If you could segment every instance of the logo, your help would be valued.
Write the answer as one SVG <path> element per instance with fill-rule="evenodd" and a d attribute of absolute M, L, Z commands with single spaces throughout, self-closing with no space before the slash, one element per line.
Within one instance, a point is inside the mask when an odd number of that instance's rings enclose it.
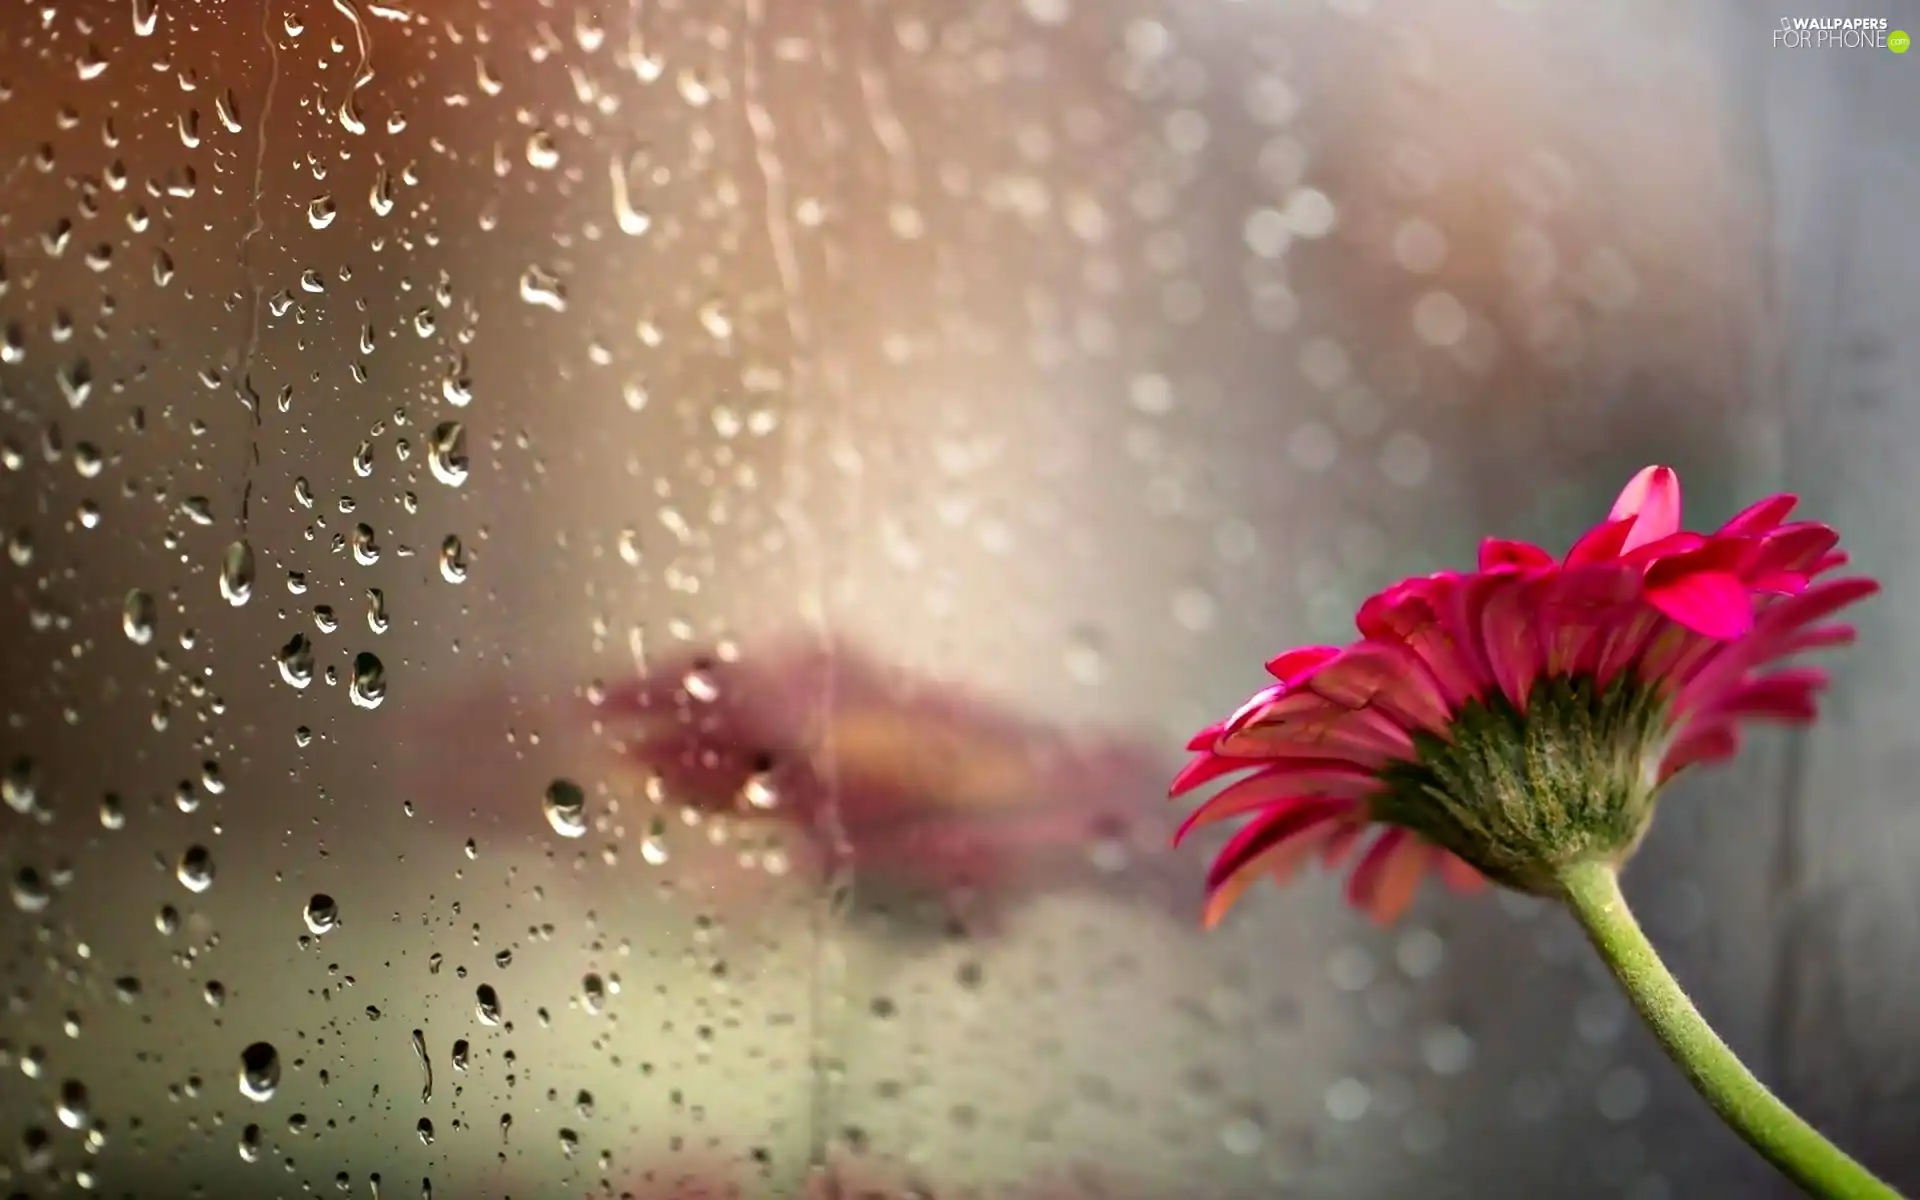
<path fill-rule="evenodd" d="M 1772 31 L 1772 45 L 1776 48 L 1799 49 L 1885 49 L 1897 54 L 1905 54 L 1912 40 L 1906 31 L 1893 29 L 1889 18 L 1831 17 L 1780 17 L 1778 27 Z"/>

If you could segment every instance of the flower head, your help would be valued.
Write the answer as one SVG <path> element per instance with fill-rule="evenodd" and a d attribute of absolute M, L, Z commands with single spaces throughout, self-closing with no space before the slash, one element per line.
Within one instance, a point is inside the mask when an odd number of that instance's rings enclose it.
<path fill-rule="evenodd" d="M 1522 892 L 1554 894 L 1558 870 L 1577 861 L 1624 862 L 1648 828 L 1659 788 L 1687 767 L 1732 757 L 1744 721 L 1811 722 L 1827 676 L 1815 669 L 1781 664 L 1798 653 L 1851 642 L 1855 631 L 1828 618 L 1879 589 L 1870 578 L 1820 579 L 1847 562 L 1831 527 L 1785 520 L 1797 501 L 1788 494 L 1762 499 L 1710 535 L 1682 531 L 1680 481 L 1668 467 L 1648 467 L 1627 484 L 1610 513 L 1559 559 L 1533 545 L 1488 538 L 1475 571 L 1404 580 L 1367 601 L 1357 614 L 1359 641 L 1291 650 L 1266 664 L 1276 682 L 1188 743 L 1196 755 L 1172 784 L 1175 797 L 1231 775 L 1246 773 L 1191 813 L 1175 838 L 1227 818 L 1248 817 L 1216 857 L 1207 876 L 1209 924 L 1261 875 L 1284 879 L 1314 855 L 1333 868 L 1353 862 L 1348 898 L 1386 922 L 1403 912 L 1429 868 L 1464 890 L 1489 879 Z"/>

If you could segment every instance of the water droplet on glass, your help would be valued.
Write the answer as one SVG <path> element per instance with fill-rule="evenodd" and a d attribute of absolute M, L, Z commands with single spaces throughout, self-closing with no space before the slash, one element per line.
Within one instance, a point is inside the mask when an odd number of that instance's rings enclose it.
<path fill-rule="evenodd" d="M 51 902 L 51 890 L 45 878 L 36 870 L 30 867 L 22 867 L 16 872 L 11 885 L 11 896 L 15 906 L 20 912 L 35 913 L 43 911 Z"/>
<path fill-rule="evenodd" d="M 203 893 L 211 886 L 214 876 L 214 868 L 210 852 L 205 847 L 195 844 L 184 851 L 177 862 L 175 872 L 177 880 L 191 892 Z"/>
<path fill-rule="evenodd" d="M 137 645 L 146 645 L 153 639 L 157 615 L 155 602 L 152 596 L 143 590 L 137 588 L 129 591 L 123 604 L 123 630 L 128 639 Z"/>
<path fill-rule="evenodd" d="M 653 223 L 650 214 L 632 203 L 629 163 L 616 156 L 611 161 L 609 167 L 614 210 L 618 227 L 624 234 L 637 237 L 646 234 Z"/>
<path fill-rule="evenodd" d="M 369 202 L 373 212 L 379 216 L 386 216 L 391 212 L 394 205 L 394 192 L 390 173 L 383 167 L 378 170 L 376 177 L 370 189 Z"/>
<path fill-rule="evenodd" d="M 339 915 L 337 903 L 331 896 L 323 893 L 316 893 L 310 897 L 303 914 L 307 928 L 315 935 L 323 935 L 336 927 Z"/>
<path fill-rule="evenodd" d="M 133 28 L 136 35 L 143 37 L 151 36 L 156 28 L 159 13 L 156 0 L 133 0 L 132 11 Z"/>
<path fill-rule="evenodd" d="M 476 988 L 476 1015 L 483 1025 L 498 1026 L 502 1022 L 501 1010 L 498 996 L 492 985 L 482 984 Z M 464 1067 L 458 1060 L 455 1065 Z"/>
<path fill-rule="evenodd" d="M 376 564 L 381 556 L 381 549 L 377 542 L 374 531 L 369 524 L 361 523 L 355 525 L 352 540 L 352 551 L 355 561 L 362 566 L 370 566 Z"/>
<path fill-rule="evenodd" d="M 617 551 L 622 561 L 631 566 L 639 566 L 643 560 L 643 555 L 639 543 L 639 535 L 637 530 L 630 527 L 622 530 L 617 541 Z"/>
<path fill-rule="evenodd" d="M 543 797 L 543 812 L 551 828 L 563 837 L 578 838 L 587 833 L 587 824 L 584 814 L 585 797 L 581 788 L 571 780 L 555 779 L 548 786 Z"/>
<path fill-rule="evenodd" d="M 696 666 L 685 675 L 682 682 L 683 689 L 692 698 L 702 703 L 711 703 L 717 700 L 720 694 L 718 685 L 710 671 L 704 667 Z"/>
<path fill-rule="evenodd" d="M 324 194 L 310 201 L 307 211 L 309 223 L 314 230 L 326 229 L 333 221 L 338 211 L 330 195 Z"/>
<path fill-rule="evenodd" d="M 243 1162 L 252 1163 L 258 1161 L 261 1155 L 261 1128 L 256 1124 L 248 1124 L 243 1130 L 238 1140 L 238 1153 Z"/>
<path fill-rule="evenodd" d="M 558 165 L 560 158 L 559 152 L 553 136 L 546 130 L 537 130 L 529 136 L 526 149 L 526 157 L 529 164 L 537 169 L 544 170 L 552 170 Z"/>
<path fill-rule="evenodd" d="M 557 313 L 565 313 L 567 304 L 564 287 L 557 278 L 536 266 L 529 266 L 522 274 L 519 287 L 521 299 L 531 305 L 547 308 Z"/>
<path fill-rule="evenodd" d="M 469 466 L 466 451 L 464 426 L 461 422 L 449 421 L 436 425 L 430 442 L 428 460 L 431 471 L 437 481 L 451 487 L 460 487 L 468 478 Z"/>
<path fill-rule="evenodd" d="M 37 786 L 38 770 L 33 759 L 22 757 L 14 760 L 0 781 L 0 796 L 9 808 L 22 815 L 32 813 L 37 805 Z"/>
<path fill-rule="evenodd" d="M 456 584 L 464 582 L 468 575 L 468 566 L 464 556 L 463 546 L 458 536 L 449 534 L 444 540 L 439 555 L 441 575 L 447 582 Z"/>
<path fill-rule="evenodd" d="M 243 539 L 235 541 L 228 547 L 223 559 L 219 584 L 221 593 L 231 606 L 240 606 L 246 604 L 251 596 L 255 579 L 255 563 L 253 551 L 249 543 Z"/>
<path fill-rule="evenodd" d="M 292 687 L 303 689 L 312 682 L 315 667 L 312 643 L 305 634 L 295 634 L 279 653 L 278 662 L 282 678 Z"/>
<path fill-rule="evenodd" d="M 281 1065 L 277 1049 L 268 1042 L 256 1042 L 243 1049 L 238 1075 L 239 1092 L 246 1098 L 260 1103 L 272 1099 L 280 1081 Z"/>
<path fill-rule="evenodd" d="M 448 365 L 442 381 L 442 397 L 453 407 L 466 407 L 473 400 L 472 381 L 468 374 L 468 369 L 465 357 L 461 356 Z"/>
<path fill-rule="evenodd" d="M 350 692 L 351 699 L 356 706 L 368 709 L 377 708 L 384 699 L 386 692 L 383 665 L 378 657 L 370 652 L 360 652 L 355 656 Z"/>
<path fill-rule="evenodd" d="M 57 1109 L 57 1116 L 61 1124 L 70 1130 L 83 1131 L 89 1128 L 92 1123 L 90 1100 L 86 1087 L 77 1080 L 67 1080 L 61 1086 Z"/>

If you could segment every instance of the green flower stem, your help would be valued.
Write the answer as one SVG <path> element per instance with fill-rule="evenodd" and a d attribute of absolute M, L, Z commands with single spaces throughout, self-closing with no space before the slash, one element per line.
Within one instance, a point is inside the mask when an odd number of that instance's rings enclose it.
<path fill-rule="evenodd" d="M 1775 1097 L 1717 1036 L 1664 965 L 1627 905 L 1614 867 L 1604 862 L 1583 862 L 1562 869 L 1558 875 L 1564 899 L 1633 1004 L 1673 1060 L 1723 1120 L 1763 1156 L 1812 1196 L 1836 1200 L 1901 1200 L 1900 1195 L 1835 1146 Z"/>

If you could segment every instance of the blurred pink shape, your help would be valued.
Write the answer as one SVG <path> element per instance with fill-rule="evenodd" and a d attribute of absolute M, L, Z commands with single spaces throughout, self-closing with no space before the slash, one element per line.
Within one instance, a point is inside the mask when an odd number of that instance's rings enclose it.
<path fill-rule="evenodd" d="M 989 1188 L 949 1188 L 865 1158 L 837 1154 L 829 1168 L 812 1172 L 793 1200 L 945 1200 L 949 1197 L 993 1197 L 997 1200 L 1147 1200 L 1144 1190 L 1110 1182 L 1101 1173 L 1084 1170 L 1052 1173 L 1027 1183 Z M 768 1195 L 768 1177 L 744 1167 L 694 1166 L 689 1170 L 660 1170 L 647 1172 L 647 1178 L 610 1193 L 625 1200 L 747 1200 Z M 604 1196 L 607 1192 L 597 1191 L 589 1195 Z"/>
<path fill-rule="evenodd" d="M 1110 736 L 1086 737 L 1028 719 L 947 682 L 910 678 L 844 646 L 796 639 L 732 658 L 691 652 L 609 691 L 591 711 L 628 762 L 658 777 L 668 800 L 749 822 L 770 823 L 789 831 L 814 870 L 838 863 L 868 878 L 935 889 L 1005 889 L 1050 863 L 1084 858 L 1093 844 L 1123 834 L 1154 793 L 1155 764 L 1145 750 Z"/>

